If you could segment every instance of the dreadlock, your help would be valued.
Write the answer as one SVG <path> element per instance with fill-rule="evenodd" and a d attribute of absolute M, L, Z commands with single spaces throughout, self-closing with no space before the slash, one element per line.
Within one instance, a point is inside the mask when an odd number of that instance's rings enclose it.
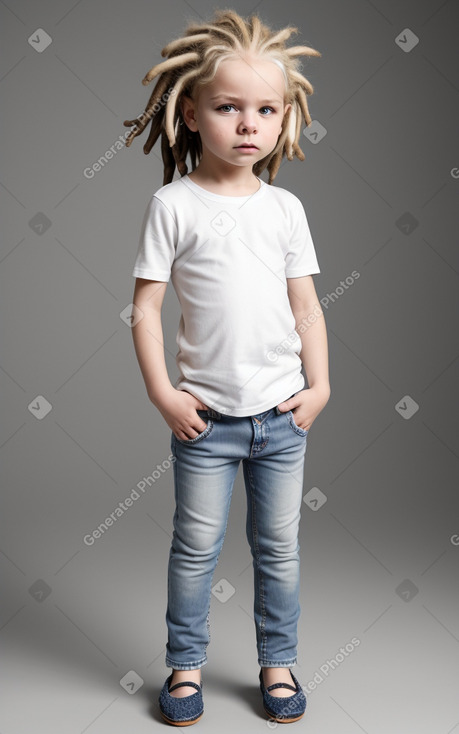
<path fill-rule="evenodd" d="M 186 157 L 189 153 L 193 171 L 202 155 L 202 146 L 199 132 L 193 132 L 184 124 L 180 106 L 181 95 L 192 97 L 196 87 L 201 87 L 211 82 L 221 61 L 227 58 L 242 57 L 247 53 L 276 62 L 283 71 L 286 82 L 285 103 L 291 104 L 284 118 L 281 132 L 274 150 L 253 165 L 253 173 L 258 176 L 266 167 L 269 173 L 269 185 L 273 182 L 285 154 L 290 162 L 295 155 L 302 161 L 306 158 L 298 143 L 303 117 L 307 127 L 311 122 L 306 96 L 313 93 L 313 86 L 299 71 L 298 56 L 322 56 L 317 50 L 307 46 L 286 47 L 285 42 L 297 29 L 289 26 L 275 33 L 255 15 L 245 20 L 232 10 L 216 10 L 213 23 L 197 24 L 191 23 L 186 30 L 184 36 L 171 42 L 162 49 L 161 54 L 166 60 L 154 66 L 143 79 L 141 84 L 148 85 L 154 77 L 159 76 L 144 112 L 133 120 L 124 120 L 124 126 L 133 128 L 126 135 L 126 147 L 130 146 L 134 138 L 142 133 L 151 119 L 151 128 L 143 150 L 148 155 L 161 133 L 161 150 L 164 167 L 163 185 L 172 182 L 176 166 L 181 176 L 188 172 Z"/>

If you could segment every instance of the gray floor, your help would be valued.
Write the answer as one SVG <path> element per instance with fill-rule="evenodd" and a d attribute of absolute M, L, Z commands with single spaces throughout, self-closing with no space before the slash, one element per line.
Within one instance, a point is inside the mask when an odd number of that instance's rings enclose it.
<path fill-rule="evenodd" d="M 428 541 L 414 563 L 410 548 L 423 529 L 407 525 L 405 535 L 396 542 L 390 509 L 356 530 L 354 511 L 343 498 L 335 497 L 313 512 L 305 503 L 301 523 L 302 584 L 299 661 L 294 671 L 307 692 L 309 705 L 304 720 L 291 726 L 325 734 L 332 731 L 353 734 L 361 730 L 373 734 L 401 731 L 419 734 L 452 732 L 458 723 L 457 616 L 457 545 Z M 4 559 L 2 563 L 4 576 L 12 585 L 2 633 L 1 734 L 21 734 L 25 732 L 148 732 L 163 727 L 156 702 L 168 670 L 164 664 L 165 620 L 165 571 L 168 551 L 167 520 L 162 521 L 165 531 L 155 523 L 155 496 L 148 496 L 92 547 L 81 548 L 61 569 L 43 579 L 53 588 L 44 600 L 23 588 L 24 577 Z M 264 731 L 271 727 L 261 707 L 252 608 L 252 571 L 241 519 L 246 506 L 241 473 L 235 485 L 228 532 L 214 581 L 224 590 L 224 602 L 212 597 L 210 659 L 203 669 L 205 716 L 196 726 L 203 731 Z M 389 468 L 373 490 L 380 492 L 391 477 Z M 164 518 L 171 498 L 162 495 Z M 313 444 L 322 439 L 315 435 L 307 449 L 313 454 Z M 160 492 L 169 492 L 166 475 Z M 51 533 L 42 541 L 52 545 Z M 126 690 L 119 682 L 125 677 Z"/>

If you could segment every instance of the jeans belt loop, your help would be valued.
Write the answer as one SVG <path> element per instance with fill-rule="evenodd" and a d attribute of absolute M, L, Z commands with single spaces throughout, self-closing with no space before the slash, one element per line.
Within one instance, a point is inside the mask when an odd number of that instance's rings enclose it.
<path fill-rule="evenodd" d="M 209 417 L 210 417 L 217 420 L 221 419 L 221 413 L 217 411 L 212 408 L 208 408 L 207 410 Z"/>

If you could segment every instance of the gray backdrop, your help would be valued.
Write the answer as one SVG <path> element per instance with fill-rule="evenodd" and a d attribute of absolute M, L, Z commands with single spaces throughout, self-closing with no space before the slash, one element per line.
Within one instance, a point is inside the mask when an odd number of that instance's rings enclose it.
<path fill-rule="evenodd" d="M 123 121 L 141 113 L 152 88 L 140 85 L 145 72 L 161 60 L 160 50 L 192 21 L 208 18 L 215 5 L 204 0 L 114 2 L 1 0 L 3 47 L 1 85 L 3 121 L 1 183 L 2 230 L 1 297 L 3 334 L 0 377 L 3 397 L 1 442 L 3 524 L 0 559 L 3 584 L 0 638 L 3 662 L 1 734 L 161 731 L 156 698 L 164 681 L 166 574 L 173 514 L 173 476 L 168 464 L 170 429 L 146 396 L 126 317 L 135 283 L 131 275 L 142 217 L 151 194 L 163 184 L 159 151 L 143 155 L 146 133 L 94 170 L 94 165 L 125 131 Z M 229 6 L 247 16 L 254 8 L 274 29 L 293 23 L 300 31 L 289 43 L 312 45 L 323 57 L 304 61 L 303 71 L 316 88 L 309 105 L 318 136 L 301 138 L 306 161 L 283 162 L 275 183 L 299 195 L 308 215 L 322 273 L 314 278 L 328 326 L 332 395 L 308 437 L 301 526 L 302 582 L 299 659 L 295 672 L 309 693 L 308 713 L 295 729 L 323 734 L 459 733 L 458 677 L 458 356 L 457 331 L 459 259 L 455 226 L 459 188 L 457 40 L 458 4 L 452 0 L 322 0 L 249 3 L 237 0 Z M 241 466 L 235 485 L 228 532 L 215 577 L 208 665 L 203 670 L 206 713 L 200 731 L 263 732 L 271 727 L 261 709 L 252 607 L 251 560 L 244 529 L 245 501 Z M 163 308 L 168 370 L 175 382 L 175 338 L 180 312 L 170 283 Z M 132 503 L 101 537 L 84 541 L 132 493 Z"/>

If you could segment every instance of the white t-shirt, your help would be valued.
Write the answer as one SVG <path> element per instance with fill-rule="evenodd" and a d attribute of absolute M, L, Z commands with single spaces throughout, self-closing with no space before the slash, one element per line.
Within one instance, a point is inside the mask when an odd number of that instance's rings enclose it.
<path fill-rule="evenodd" d="M 305 386 L 299 354 L 302 347 L 287 293 L 287 279 L 321 272 L 302 202 L 293 193 L 260 180 L 260 187 L 254 194 L 234 197 L 208 192 L 185 175 L 159 189 L 152 197 L 145 212 L 134 269 L 132 276 L 173 283 L 182 311 L 176 340 L 179 350 L 175 359 L 181 374 L 173 387 L 188 391 L 216 411 L 236 417 L 256 415 L 277 405 Z"/>

